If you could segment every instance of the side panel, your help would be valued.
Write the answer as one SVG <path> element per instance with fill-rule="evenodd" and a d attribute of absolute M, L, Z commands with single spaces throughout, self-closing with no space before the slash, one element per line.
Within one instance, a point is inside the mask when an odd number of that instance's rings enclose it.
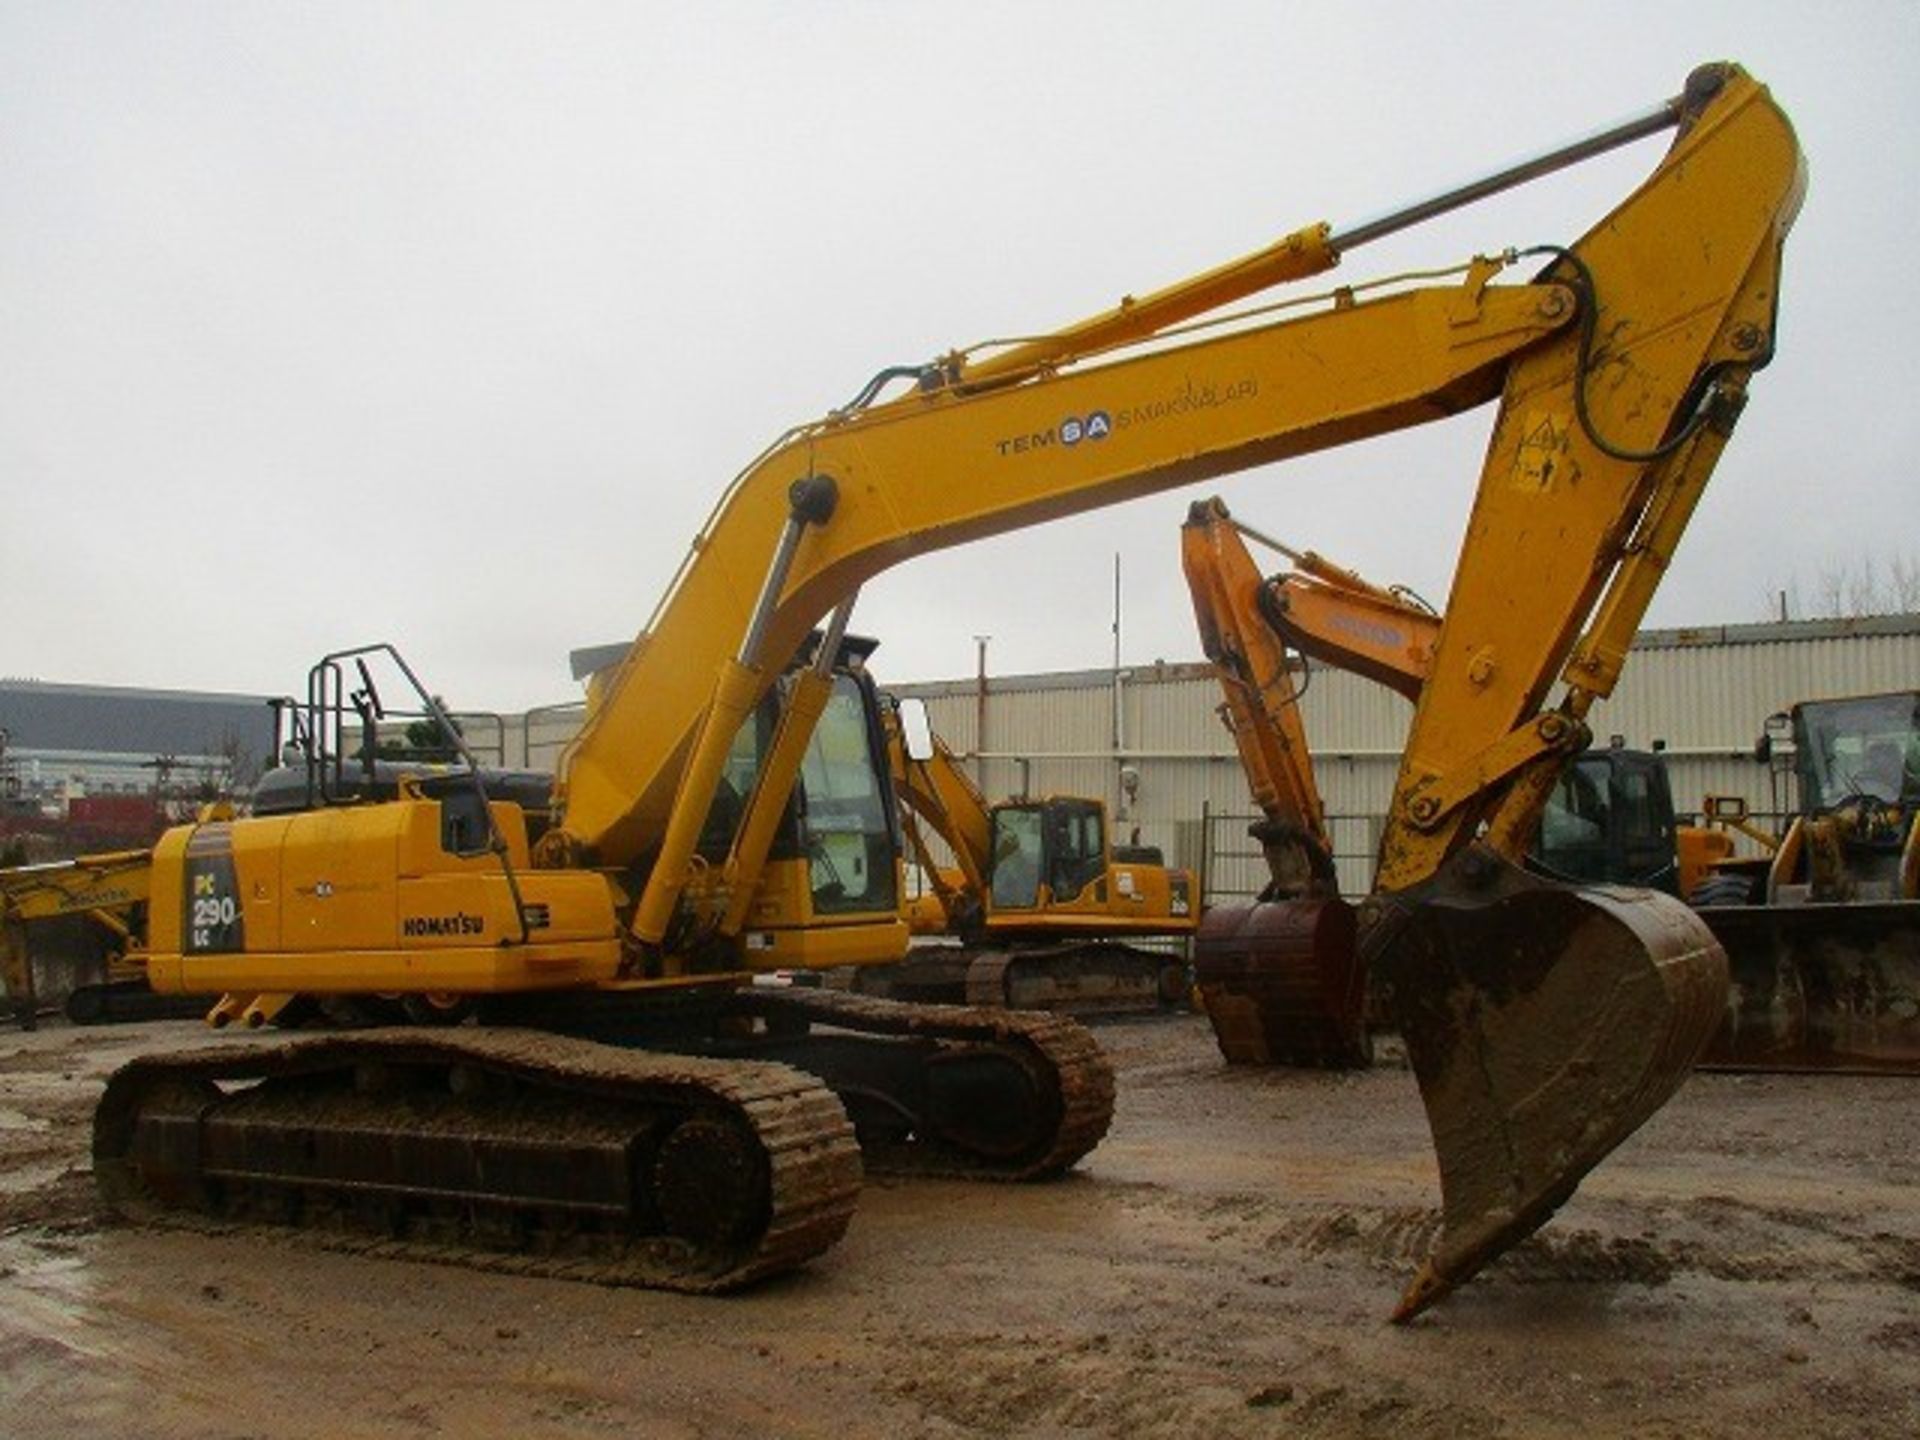
<path fill-rule="evenodd" d="M 394 948 L 397 936 L 396 894 L 400 836 L 412 802 L 316 811 L 291 817 L 279 847 L 282 873 L 282 949 L 292 951 L 329 951 Z"/>
<path fill-rule="evenodd" d="M 741 962 L 750 970 L 763 973 L 776 970 L 830 968 L 843 965 L 893 963 L 905 956 L 911 933 L 899 910 L 821 915 L 814 910 L 812 865 L 806 859 L 787 859 L 768 862 L 759 879 L 743 929 Z M 905 893 L 901 861 L 895 856 L 894 894 Z"/>
<path fill-rule="evenodd" d="M 440 802 L 420 799 L 180 828 L 165 835 L 155 850 L 149 977 L 161 992 L 480 993 L 546 988 L 614 979 L 620 962 L 612 888 L 592 872 L 514 870 L 528 922 L 525 944 L 507 873 L 495 855 L 455 856 L 440 850 Z"/>

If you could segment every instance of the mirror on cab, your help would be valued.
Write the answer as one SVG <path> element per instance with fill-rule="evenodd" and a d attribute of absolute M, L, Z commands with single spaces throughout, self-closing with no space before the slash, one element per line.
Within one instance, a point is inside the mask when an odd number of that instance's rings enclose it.
<path fill-rule="evenodd" d="M 910 697 L 899 701 L 897 706 L 903 742 L 908 758 L 916 762 L 924 762 L 932 759 L 934 754 L 933 734 L 924 701 Z"/>

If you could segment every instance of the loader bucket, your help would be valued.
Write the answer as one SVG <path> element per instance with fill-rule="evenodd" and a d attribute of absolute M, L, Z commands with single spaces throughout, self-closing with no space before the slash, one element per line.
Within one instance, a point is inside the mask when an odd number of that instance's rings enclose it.
<path fill-rule="evenodd" d="M 1393 1318 L 1409 1319 L 1544 1223 L 1572 1194 L 1581 1178 L 1668 1099 L 1687 1074 L 1721 1018 L 1727 986 L 1725 954 L 1694 912 L 1671 896 L 1627 887 L 1567 887 L 1530 876 L 1482 847 L 1451 860 L 1432 884 L 1402 896 L 1367 935 L 1425 1102 L 1440 1170 L 1444 1226 L 1438 1246 L 1406 1291 Z"/>
<path fill-rule="evenodd" d="M 1209 907 L 1195 938 L 1195 980 L 1222 1054 L 1230 1063 L 1295 1065 L 1334 1068 L 1362 1067 L 1371 1063 L 1371 1046 L 1365 1022 L 1365 978 L 1357 950 L 1355 910 L 1338 899 L 1258 902 Z"/>
<path fill-rule="evenodd" d="M 1920 1074 L 1920 902 L 1909 901 L 1710 907 L 1699 914 L 1727 954 L 1731 983 L 1723 1021 L 1700 1062 L 1701 1068 L 1777 1071 L 1843 1071 Z"/>

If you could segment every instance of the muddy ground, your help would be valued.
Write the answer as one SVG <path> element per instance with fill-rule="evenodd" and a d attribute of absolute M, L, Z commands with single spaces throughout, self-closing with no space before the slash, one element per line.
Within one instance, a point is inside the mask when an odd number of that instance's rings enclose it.
<path fill-rule="evenodd" d="M 85 1149 L 89 1107 L 117 1056 L 205 1034 L 192 1025 L 0 1035 L 0 1434 L 23 1437 L 666 1436 L 1124 1435 L 1129 1436 L 1909 1436 L 1920 1432 L 1920 1089 L 1911 1080 L 1700 1076 L 1599 1170 L 1545 1231 L 1410 1328 L 1383 1319 L 1430 1235 L 1437 1187 L 1416 1090 L 1400 1068 L 1347 1077 L 1226 1071 L 1201 1021 L 1188 1018 L 1101 1026 L 1122 1081 L 1110 1139 L 1067 1181 L 1023 1188 L 871 1181 L 847 1241 L 804 1272 L 727 1300 L 701 1300 L 356 1257 L 254 1238 L 144 1233 L 107 1221 L 93 1203 Z"/>

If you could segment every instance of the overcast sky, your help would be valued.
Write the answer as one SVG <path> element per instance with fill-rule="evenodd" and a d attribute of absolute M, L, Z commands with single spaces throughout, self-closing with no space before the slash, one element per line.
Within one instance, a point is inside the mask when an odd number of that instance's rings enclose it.
<path fill-rule="evenodd" d="M 1655 625 L 1760 620 L 1769 592 L 1837 566 L 1920 556 L 1920 312 L 1910 262 L 1920 230 L 1920 5 L 1896 4 L 1325 5 L 1211 0 L 1206 4 L 0 4 L 0 675 L 269 693 L 298 689 L 314 655 L 344 643 L 390 637 L 456 706 L 506 709 L 571 697 L 567 650 L 634 633 L 723 485 L 774 434 L 847 399 L 877 367 L 1070 321 L 1320 219 L 1347 223 L 1585 131 L 1673 94 L 1696 61 L 1734 57 L 1773 87 L 1811 160 L 1811 193 L 1789 244 L 1779 347 L 1652 613 Z M 1123 560 L 1125 661 L 1197 657 L 1177 538 L 1188 501 L 1211 490 L 1265 530 L 1443 598 L 1492 410 L 1460 420 L 918 560 L 869 585 L 855 627 L 884 638 L 876 668 L 895 681 L 971 674 L 978 633 L 998 674 L 1107 663 L 1114 554 Z M 1342 279 L 1578 235 L 1658 160 L 1658 139 L 1354 256 Z"/>

